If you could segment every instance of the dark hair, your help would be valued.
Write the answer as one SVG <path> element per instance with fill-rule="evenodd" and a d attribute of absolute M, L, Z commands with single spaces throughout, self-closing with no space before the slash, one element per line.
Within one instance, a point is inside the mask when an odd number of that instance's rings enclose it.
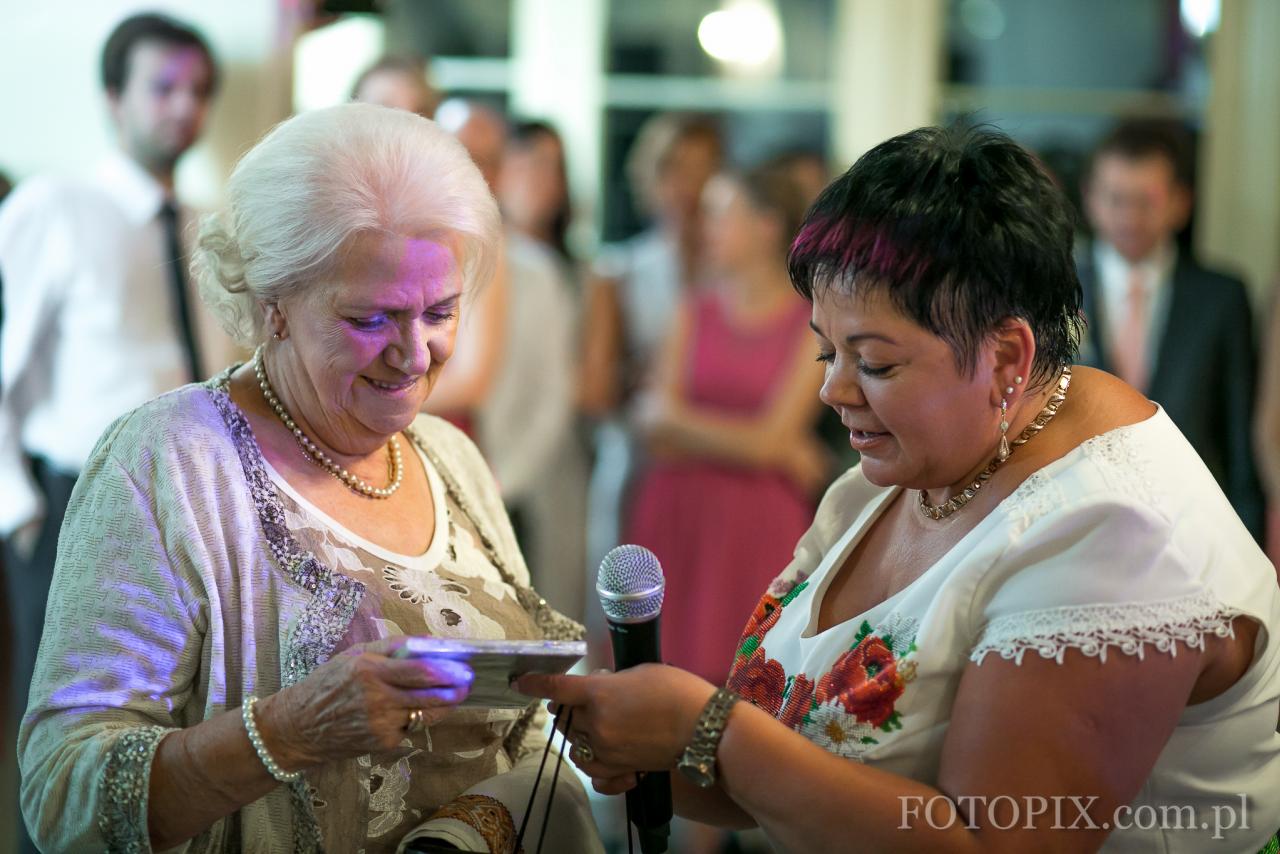
<path fill-rule="evenodd" d="M 790 250 L 789 269 L 794 286 L 807 300 L 830 289 L 850 295 L 879 290 L 904 314 L 951 345 L 959 369 L 973 372 L 979 347 L 1004 318 L 1025 318 L 1036 337 L 1036 352 L 1030 380 L 1045 383 L 1075 357 L 1080 331 L 1081 289 L 1073 259 L 1073 215 L 1065 198 L 1033 156 L 1002 133 L 982 127 L 926 127 L 893 138 L 872 149 L 818 196 Z"/>
<path fill-rule="evenodd" d="M 130 56 L 135 46 L 142 42 L 157 42 L 172 46 L 196 48 L 203 54 L 210 73 L 209 94 L 215 93 L 218 83 L 218 67 L 208 43 L 195 29 L 184 23 L 164 15 L 153 13 L 143 13 L 129 17 L 116 26 L 107 39 L 101 55 L 101 77 L 104 88 L 111 93 L 118 93 L 124 89 L 128 76 Z"/>
<path fill-rule="evenodd" d="M 508 138 L 508 145 L 519 148 L 528 148 L 541 137 L 549 138 L 557 143 L 561 150 L 560 167 L 561 175 L 565 183 L 565 193 L 552 219 L 550 226 L 551 245 L 565 261 L 573 261 L 568 248 L 567 235 L 572 218 L 571 200 L 568 193 L 567 178 L 563 142 L 557 130 L 550 123 L 539 120 L 526 120 L 518 122 L 511 128 Z"/>
<path fill-rule="evenodd" d="M 787 254 L 791 239 L 798 233 L 805 218 L 807 203 L 804 192 L 787 166 L 771 161 L 744 172 L 732 175 L 732 179 L 741 187 L 747 198 L 756 209 L 771 214 L 777 218 L 783 230 L 783 254 Z"/>
<path fill-rule="evenodd" d="M 1090 173 L 1099 158 L 1104 155 L 1117 155 L 1129 160 L 1140 160 L 1152 157 L 1162 157 L 1170 165 L 1174 179 L 1180 186 L 1190 189 L 1193 185 L 1193 170 L 1190 139 L 1187 130 L 1175 120 L 1159 119 L 1130 119 L 1119 122 L 1106 133 L 1095 149 L 1090 162 Z"/>

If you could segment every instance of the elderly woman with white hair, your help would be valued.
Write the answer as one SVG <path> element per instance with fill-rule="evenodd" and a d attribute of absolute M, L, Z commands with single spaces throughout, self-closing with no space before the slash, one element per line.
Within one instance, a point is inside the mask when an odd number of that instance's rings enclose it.
<path fill-rule="evenodd" d="M 496 205 L 462 147 L 426 118 L 370 105 L 346 105 L 295 117 L 277 127 L 238 164 L 229 184 L 229 212 L 203 222 L 194 264 L 205 297 L 244 345 L 257 347 L 251 362 L 153 400 L 116 421 L 99 442 L 72 499 L 62 537 L 39 662 L 19 740 L 24 815 L 35 840 L 46 850 L 188 850 L 396 851 L 407 837 L 428 836 L 438 848 L 511 851 L 539 756 L 541 711 L 461 707 L 473 675 L 462 663 L 396 657 L 405 635 L 517 639 L 577 637 L 581 630 L 534 594 L 489 470 L 473 445 L 448 423 L 418 413 L 450 355 L 467 294 L 491 273 L 501 237 Z M 576 779 L 559 784 L 546 838 L 556 851 L 598 851 L 600 845 Z"/>

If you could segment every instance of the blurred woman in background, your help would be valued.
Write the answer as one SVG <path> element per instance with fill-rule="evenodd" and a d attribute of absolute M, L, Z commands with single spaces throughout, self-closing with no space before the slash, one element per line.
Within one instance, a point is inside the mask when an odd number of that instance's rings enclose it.
<path fill-rule="evenodd" d="M 586 289 L 582 364 L 579 403 L 584 414 L 602 421 L 596 433 L 596 459 L 590 487 L 588 530 L 590 564 L 594 566 L 607 550 L 619 542 L 623 495 L 630 478 L 641 466 L 625 412 L 630 399 L 650 371 L 683 294 L 697 281 L 702 260 L 701 197 L 707 181 L 721 168 L 722 141 L 718 127 L 705 117 L 658 114 L 642 128 L 626 164 L 634 194 L 652 217 L 651 229 L 602 253 Z"/>
<path fill-rule="evenodd" d="M 510 125 L 494 187 L 506 223 L 506 250 L 512 276 L 509 298 L 511 317 L 504 349 L 508 355 L 478 420 L 481 445 L 494 467 L 530 568 L 543 594 L 567 613 L 580 618 L 586 606 L 584 583 L 588 469 L 585 450 L 577 429 L 574 404 L 579 320 L 577 293 L 566 237 L 571 216 L 563 145 L 557 131 L 546 122 L 528 121 Z"/>
<path fill-rule="evenodd" d="M 664 609 L 664 654 L 669 660 L 718 684 L 726 678 L 735 643 L 757 597 L 751 592 L 769 583 L 773 566 L 786 564 L 793 546 L 813 518 L 813 495 L 826 483 L 827 457 L 812 429 L 821 407 L 817 395 L 822 373 L 814 361 L 807 325 L 809 307 L 790 286 L 785 264 L 787 248 L 804 214 L 803 193 L 786 171 L 766 167 L 739 176 L 714 178 L 706 193 L 708 262 L 716 274 L 705 289 L 689 294 L 680 305 L 659 359 L 655 381 L 637 406 L 637 422 L 652 462 L 636 483 L 625 528 L 626 540 L 651 548 L 663 563 L 667 581 Z"/>
<path fill-rule="evenodd" d="M 564 146 L 559 134 L 553 126 L 543 120 L 519 121 L 511 127 L 498 183 L 497 194 L 505 221 L 510 229 L 552 250 L 566 268 L 572 268 L 573 260 L 568 247 L 568 232 L 572 219 Z"/>
<path fill-rule="evenodd" d="M 758 597 L 752 592 L 768 584 L 775 565 L 784 565 L 815 511 L 814 495 L 826 483 L 828 455 L 813 429 L 821 407 L 816 395 L 823 374 L 814 361 L 807 324 L 809 307 L 790 286 L 785 263 L 788 246 L 802 219 L 807 197 L 788 169 L 768 166 L 740 175 L 713 178 L 705 194 L 707 260 L 711 277 L 706 287 L 685 296 L 660 355 L 655 382 L 638 404 L 636 421 L 649 453 L 649 466 L 638 478 L 630 503 L 624 539 L 651 548 L 663 564 L 666 580 L 662 625 L 664 658 L 716 684 L 724 684 L 740 632 Z M 714 852 L 722 847 L 724 831 L 693 825 L 681 850 Z"/>

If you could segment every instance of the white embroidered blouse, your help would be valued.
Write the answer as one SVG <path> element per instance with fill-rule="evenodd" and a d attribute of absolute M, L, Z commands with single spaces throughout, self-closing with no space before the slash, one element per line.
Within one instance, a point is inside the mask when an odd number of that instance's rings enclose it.
<path fill-rule="evenodd" d="M 1213 829 L 1115 829 L 1103 850 L 1118 852 L 1258 851 L 1280 825 L 1280 640 L 1271 635 L 1280 622 L 1280 595 L 1275 570 L 1246 531 L 1204 465 L 1161 408 L 1151 419 L 1097 436 L 1031 476 L 940 560 L 904 589 L 856 618 L 817 632 L 819 605 L 834 573 L 899 488 L 876 487 L 855 467 L 829 489 L 792 562 L 770 587 L 746 628 L 728 685 L 830 752 L 934 784 L 959 677 L 971 661 L 980 663 L 994 655 L 1020 663 L 1029 654 L 1060 660 L 1069 648 L 1097 658 L 1175 654 L 1180 646 L 1201 647 L 1207 634 L 1226 636 L 1236 616 L 1250 617 L 1261 625 L 1253 662 L 1243 677 L 1223 695 L 1186 709 L 1133 806 L 1191 805 L 1204 817 L 1216 807 L 1246 811 L 1249 827 L 1226 831 L 1228 842 L 1210 840 Z"/>

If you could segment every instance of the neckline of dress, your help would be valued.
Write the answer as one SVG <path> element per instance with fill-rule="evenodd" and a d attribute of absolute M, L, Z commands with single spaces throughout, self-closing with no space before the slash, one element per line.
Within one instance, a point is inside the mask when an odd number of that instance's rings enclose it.
<path fill-rule="evenodd" d="M 411 436 L 409 442 L 424 466 L 434 506 L 435 527 L 431 541 L 422 553 L 413 555 L 397 552 L 361 536 L 317 506 L 285 479 L 283 475 L 259 452 L 265 470 L 275 486 L 286 494 L 305 511 L 348 543 L 361 549 L 380 559 L 409 568 L 432 568 L 442 561 L 445 549 L 449 522 L 445 491 L 439 475 L 434 466 Z"/>
<path fill-rule="evenodd" d="M 872 615 L 897 602 L 935 576 L 940 565 L 955 563 L 954 556 L 983 530 L 1007 516 L 1015 500 L 1023 497 L 1027 484 L 1040 475 L 1048 475 L 1076 464 L 1087 452 L 1089 448 L 1124 432 L 1146 427 L 1167 419 L 1164 409 L 1156 403 L 1156 412 L 1141 421 L 1117 427 L 1084 440 L 1063 455 L 1030 473 L 977 524 L 913 580 L 880 602 L 861 612 L 820 631 L 816 631 L 822 602 L 835 573 L 835 568 L 841 566 L 858 543 L 903 487 L 896 485 L 885 487 L 867 504 L 837 541 L 837 546 L 829 550 L 809 578 L 812 583 L 807 601 L 808 614 L 799 637 L 802 642 L 817 642 L 842 626 L 870 619 Z"/>
<path fill-rule="evenodd" d="M 436 524 L 432 539 L 426 550 L 418 555 L 407 555 L 388 549 L 357 534 L 306 499 L 267 459 L 261 448 L 247 415 L 230 395 L 231 376 L 246 363 L 238 361 L 199 385 L 225 393 L 228 404 L 238 412 L 251 441 L 250 449 L 275 489 L 285 492 L 307 512 L 355 545 L 382 559 L 405 566 L 437 565 L 442 559 L 435 553 L 445 549 L 449 541 L 449 527 L 452 522 L 447 506 L 448 494 L 441 475 L 427 453 L 414 426 L 410 424 L 403 432 L 424 466 L 434 506 Z"/>

